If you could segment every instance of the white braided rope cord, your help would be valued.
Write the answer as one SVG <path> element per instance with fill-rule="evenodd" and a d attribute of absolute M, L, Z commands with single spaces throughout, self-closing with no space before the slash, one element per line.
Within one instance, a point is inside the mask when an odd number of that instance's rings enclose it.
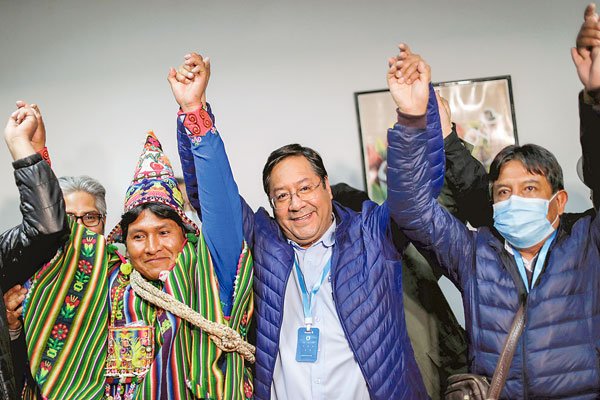
<path fill-rule="evenodd" d="M 228 326 L 208 320 L 185 304 L 179 301 L 170 295 L 158 289 L 143 278 L 139 272 L 134 269 L 131 274 L 130 281 L 135 293 L 145 300 L 193 324 L 201 329 L 207 334 L 217 347 L 226 352 L 231 352 L 236 351 L 245 359 L 251 363 L 255 363 L 255 346 L 248 343 L 240 336 L 240 334 Z"/>

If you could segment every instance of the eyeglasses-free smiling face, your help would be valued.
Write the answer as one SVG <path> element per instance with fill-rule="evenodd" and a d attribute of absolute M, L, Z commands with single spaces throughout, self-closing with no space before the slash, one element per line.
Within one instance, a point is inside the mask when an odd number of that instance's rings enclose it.
<path fill-rule="evenodd" d="M 307 247 L 319 240 L 332 223 L 332 194 L 327 176 L 324 181 L 315 173 L 308 160 L 302 156 L 290 156 L 279 162 L 271 171 L 269 193 L 275 217 L 285 236 L 303 247 Z"/>
<path fill-rule="evenodd" d="M 95 197 L 87 192 L 81 191 L 75 191 L 63 196 L 64 197 L 67 215 L 75 219 L 76 222 L 84 225 L 92 231 L 98 234 L 104 234 L 104 216 L 97 211 Z"/>
<path fill-rule="evenodd" d="M 181 227 L 172 219 L 159 217 L 150 210 L 144 209 L 140 214 L 128 227 L 126 241 L 126 245 L 128 256 L 132 266 L 146 278 L 152 280 L 157 280 L 161 271 L 168 270 L 174 265 L 179 254 L 183 248 L 185 241 L 185 236 Z"/>

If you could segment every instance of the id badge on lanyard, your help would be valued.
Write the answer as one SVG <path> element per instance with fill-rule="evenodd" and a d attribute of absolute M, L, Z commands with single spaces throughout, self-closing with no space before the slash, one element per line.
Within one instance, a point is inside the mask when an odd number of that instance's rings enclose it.
<path fill-rule="evenodd" d="M 318 328 L 313 327 L 313 315 L 315 299 L 316 295 L 330 271 L 331 267 L 331 258 L 326 263 L 319 280 L 309 292 L 306 285 L 303 275 L 296 259 L 294 265 L 296 270 L 301 291 L 305 326 L 298 328 L 297 340 L 296 361 L 313 363 L 317 361 L 319 345 L 319 338 L 320 332 Z"/>

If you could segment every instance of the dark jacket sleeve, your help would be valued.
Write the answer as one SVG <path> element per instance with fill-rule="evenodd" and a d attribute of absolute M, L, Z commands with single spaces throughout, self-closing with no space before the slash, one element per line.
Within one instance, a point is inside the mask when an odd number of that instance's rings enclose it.
<path fill-rule="evenodd" d="M 598 209 L 600 202 L 600 157 L 598 157 L 600 149 L 600 105 L 594 106 L 592 100 L 587 97 L 582 90 L 579 95 L 580 133 L 580 140 L 582 149 L 584 182 L 593 191 L 594 208 Z"/>
<path fill-rule="evenodd" d="M 22 223 L 0 235 L 0 251 L 2 270 L 2 275 L 7 276 L 17 273 L 27 279 L 47 260 L 49 254 L 54 254 L 69 236 L 69 229 L 66 219 L 63 196 L 57 180 L 49 165 L 37 154 L 13 162 L 15 180 L 20 193 L 20 210 L 23 217 Z M 19 271 L 9 271 L 7 265 L 19 264 Z M 28 263 L 18 262 L 26 252 Z M 45 249 L 45 251 L 30 252 L 30 248 Z"/>
<path fill-rule="evenodd" d="M 444 147 L 440 140 L 442 137 L 442 131 L 438 107 L 434 89 L 430 83 L 429 88 L 429 98 L 426 115 L 427 123 L 427 128 L 426 132 L 427 138 L 427 156 L 430 167 L 429 171 L 429 186 L 431 195 L 435 200 L 439 195 L 444 183 L 445 167 Z"/>
<path fill-rule="evenodd" d="M 362 203 L 365 201 L 370 200 L 366 192 L 355 188 L 343 182 L 331 185 L 332 195 L 334 200 L 338 202 L 344 206 L 349 208 L 356 212 L 360 212 L 362 208 Z"/>
<path fill-rule="evenodd" d="M 452 133 L 444 139 L 444 147 L 446 159 L 446 168 L 445 179 L 449 190 L 446 194 L 451 197 L 455 206 L 455 216 L 464 222 L 468 221 L 473 227 L 488 226 L 493 226 L 493 215 L 492 206 L 489 195 L 489 184 L 488 175 L 483 165 L 473 157 L 467 145 L 460 140 L 453 125 Z M 444 199 L 440 196 L 440 203 L 445 206 Z"/>
<path fill-rule="evenodd" d="M 600 205 L 600 161 L 598 155 L 600 148 L 600 89 L 590 93 L 581 92 L 579 96 L 580 130 L 580 139 L 582 148 L 583 166 L 584 182 L 592 191 L 592 197 L 595 211 Z M 600 214 L 596 212 L 590 228 L 590 234 L 591 240 L 600 249 Z"/>

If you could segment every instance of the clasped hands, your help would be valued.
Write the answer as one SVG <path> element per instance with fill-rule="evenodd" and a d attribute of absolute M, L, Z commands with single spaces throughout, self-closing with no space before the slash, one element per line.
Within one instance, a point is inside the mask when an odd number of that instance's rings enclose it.
<path fill-rule="evenodd" d="M 410 47 L 405 44 L 399 44 L 399 54 L 389 59 L 387 76 L 388 86 L 395 102 L 401 112 L 410 115 L 422 115 L 426 112 L 427 104 L 429 98 L 430 68 L 420 56 L 411 52 Z M 210 59 L 193 52 L 184 56 L 184 61 L 177 69 L 171 68 L 168 75 L 168 79 L 177 102 L 185 113 L 206 105 L 206 90 L 210 76 Z"/>
<path fill-rule="evenodd" d="M 45 147 L 46 135 L 44 123 L 37 104 L 29 104 L 23 101 L 16 101 L 17 110 L 12 113 L 7 122 L 4 132 L 5 140 L 13 158 L 15 160 L 29 156 L 41 150 Z"/>

